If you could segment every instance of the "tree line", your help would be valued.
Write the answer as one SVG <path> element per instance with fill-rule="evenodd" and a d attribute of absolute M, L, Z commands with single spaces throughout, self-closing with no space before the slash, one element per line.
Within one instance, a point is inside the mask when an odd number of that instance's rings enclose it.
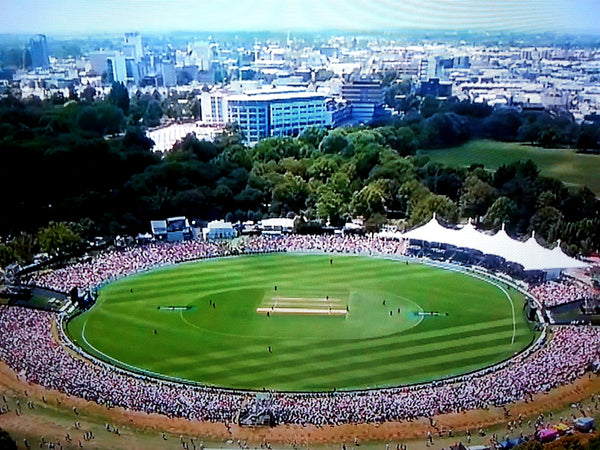
<path fill-rule="evenodd" d="M 496 110 L 483 105 L 455 101 L 434 105 L 425 97 L 418 108 L 385 124 L 368 127 L 306 130 L 295 138 L 266 138 L 253 147 L 246 146 L 235 127 L 228 127 L 212 142 L 202 141 L 190 134 L 163 155 L 154 153 L 139 121 L 139 98 L 130 98 L 122 86 L 116 85 L 106 100 L 74 99 L 58 104 L 51 100 L 5 98 L 0 101 L 0 184 L 3 197 L 0 219 L 0 266 L 12 260 L 27 261 L 34 250 L 55 251 L 56 241 L 73 250 L 95 235 L 112 236 L 147 231 L 149 220 L 179 215 L 202 219 L 257 220 L 263 217 L 300 215 L 310 221 L 340 225 L 352 217 L 363 216 L 370 231 L 389 221 L 407 229 L 429 220 L 433 212 L 450 225 L 471 216 L 483 228 L 497 229 L 505 222 L 508 233 L 525 234 L 535 229 L 538 237 L 550 244 L 560 238 L 570 253 L 597 251 L 600 247 L 600 202 L 588 188 L 567 189 L 560 181 L 540 176 L 539 170 L 530 160 L 507 164 L 491 172 L 477 163 L 467 168 L 449 167 L 415 154 L 417 149 L 454 145 L 474 136 L 473 129 L 495 131 L 495 139 L 519 139 L 519 131 L 529 116 L 513 110 Z M 561 123 L 562 116 L 555 116 L 550 123 Z M 572 131 L 579 126 L 571 121 L 568 129 Z M 156 99 L 149 96 L 146 108 Z"/>

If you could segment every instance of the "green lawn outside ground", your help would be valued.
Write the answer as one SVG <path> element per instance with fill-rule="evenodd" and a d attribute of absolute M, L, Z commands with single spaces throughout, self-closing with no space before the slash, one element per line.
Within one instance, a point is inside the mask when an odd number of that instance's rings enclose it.
<path fill-rule="evenodd" d="M 484 164 L 487 169 L 495 170 L 503 164 L 524 159 L 532 159 L 541 170 L 542 175 L 559 179 L 569 186 L 586 186 L 600 196 L 600 155 L 580 154 L 570 149 L 549 149 L 517 143 L 509 143 L 485 140 L 473 140 L 461 146 L 447 149 L 431 150 L 420 150 L 419 154 L 428 156 L 434 161 L 440 162 L 452 166 L 469 166 L 474 163 Z"/>
<path fill-rule="evenodd" d="M 101 288 L 96 306 L 68 323 L 68 334 L 85 350 L 114 364 L 134 366 L 147 371 L 221 387 L 297 391 L 374 388 L 422 382 L 472 371 L 501 361 L 526 347 L 535 336 L 523 313 L 523 296 L 513 289 L 507 291 L 514 305 L 514 311 L 504 289 L 467 275 L 414 262 L 377 258 L 335 255 L 271 254 L 207 260 L 167 267 L 123 279 Z M 321 315 L 258 313 L 257 308 L 275 306 L 293 305 L 301 309 L 323 304 Z M 423 312 L 438 311 L 440 316 L 419 316 Z M 342 315 L 328 314 L 329 304 Z M 162 308 L 170 306 L 190 308 L 173 310 Z"/>

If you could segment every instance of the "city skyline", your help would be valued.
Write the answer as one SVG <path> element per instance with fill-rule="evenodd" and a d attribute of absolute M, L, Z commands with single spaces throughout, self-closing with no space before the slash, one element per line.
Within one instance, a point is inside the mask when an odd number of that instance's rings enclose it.
<path fill-rule="evenodd" d="M 416 30 L 514 32 L 536 33 L 543 32 L 598 34 L 599 30 L 596 20 L 600 12 L 600 2 L 592 0 L 530 0 L 525 2 L 513 0 L 425 0 L 380 0 L 376 1 L 358 0 L 289 0 L 282 2 L 271 0 L 216 0 L 208 4 L 190 0 L 176 0 L 167 2 L 155 0 L 123 1 L 108 0 L 101 2 L 86 0 L 5 0 L 0 3 L 0 28 L 3 33 L 34 33 L 60 34 L 135 31 L 146 32 L 193 31 L 273 31 L 277 32 L 356 31 L 377 31 Z"/>

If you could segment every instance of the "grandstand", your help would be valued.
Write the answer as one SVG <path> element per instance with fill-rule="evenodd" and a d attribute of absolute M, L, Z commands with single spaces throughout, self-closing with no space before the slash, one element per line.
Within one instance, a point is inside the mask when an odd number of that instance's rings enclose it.
<path fill-rule="evenodd" d="M 446 228 L 439 223 L 434 212 L 433 218 L 426 224 L 405 233 L 395 232 L 386 232 L 380 233 L 380 237 L 408 240 L 411 254 L 428 257 L 440 260 L 454 260 L 462 264 L 479 265 L 497 271 L 503 270 L 516 276 L 523 271 L 522 278 L 545 280 L 550 280 L 559 278 L 564 270 L 569 269 L 588 267 L 588 264 L 565 255 L 560 246 L 560 240 L 552 250 L 542 247 L 535 238 L 535 231 L 527 241 L 522 242 L 508 236 L 504 226 L 494 235 L 489 235 L 476 230 L 471 221 L 460 229 Z"/>
<path fill-rule="evenodd" d="M 493 367 L 441 381 L 398 388 L 389 387 L 350 393 L 340 393 L 333 397 L 326 393 L 303 395 L 279 393 L 262 399 L 256 393 L 233 391 L 189 384 L 162 382 L 83 354 L 88 362 L 73 356 L 72 351 L 83 352 L 62 334 L 61 345 L 56 345 L 51 329 L 52 324 L 61 320 L 55 313 L 0 306 L 0 328 L 9 332 L 0 334 L 0 356 L 13 369 L 22 373 L 28 381 L 102 403 L 153 413 L 211 421 L 240 420 L 240 423 L 255 424 L 268 422 L 328 424 L 374 422 L 414 418 L 467 409 L 506 405 L 547 389 L 572 382 L 583 375 L 599 358 L 597 344 L 600 340 L 600 331 L 595 327 L 571 325 L 559 327 L 543 324 L 544 331 L 534 344 L 522 353 Z M 189 241 L 181 243 L 152 244 L 123 251 L 101 253 L 89 262 L 76 264 L 63 269 L 31 275 L 31 284 L 66 292 L 74 286 L 89 289 L 115 279 L 166 264 L 228 255 L 219 244 Z M 395 257 L 409 254 L 419 240 L 411 238 L 408 248 L 402 242 L 381 237 L 304 236 L 270 238 L 258 237 L 247 240 L 245 252 L 302 252 L 358 254 Z M 426 246 L 422 240 L 420 248 L 429 248 L 436 259 L 446 259 L 448 247 L 437 245 Z M 482 262 L 484 253 L 462 251 L 463 258 Z M 501 260 L 489 259 L 488 267 L 507 264 Z M 67 313 L 74 305 L 66 303 L 62 312 Z M 321 297 L 305 296 L 313 303 Z M 59 362 L 63 370 L 53 370 Z M 274 300 L 272 294 L 264 307 Z M 537 298 L 542 304 L 550 301 Z"/>

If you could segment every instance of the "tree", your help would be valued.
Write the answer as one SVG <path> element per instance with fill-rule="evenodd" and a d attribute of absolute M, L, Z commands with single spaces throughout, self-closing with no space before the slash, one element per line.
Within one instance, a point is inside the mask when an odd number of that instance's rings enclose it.
<path fill-rule="evenodd" d="M 345 203 L 343 198 L 329 186 L 323 186 L 318 195 L 318 200 L 316 206 L 317 217 L 324 219 L 330 219 L 331 223 L 336 223 L 342 215 L 347 212 L 347 203 Z"/>
<path fill-rule="evenodd" d="M 160 125 L 160 121 L 163 115 L 163 111 L 159 102 L 153 99 L 148 102 L 142 118 L 145 126 L 150 127 L 155 127 Z"/>
<path fill-rule="evenodd" d="M 445 196 L 430 193 L 415 201 L 411 206 L 411 213 L 409 222 L 413 226 L 424 224 L 430 220 L 435 212 L 439 219 L 440 218 L 449 223 L 456 223 L 458 218 L 458 206 L 451 200 Z"/>
<path fill-rule="evenodd" d="M 397 155 L 396 153 L 389 149 L 384 149 L 379 155 L 379 162 L 371 171 L 369 175 L 370 180 L 382 178 L 392 179 L 400 183 L 402 183 L 414 177 L 413 166 L 410 161 Z"/>
<path fill-rule="evenodd" d="M 564 222 L 561 227 L 560 232 L 560 236 L 563 241 L 569 245 L 569 248 L 572 253 L 576 253 L 580 252 L 585 254 L 594 251 L 598 251 L 600 248 L 600 219 L 596 218 L 587 218 L 573 222 Z"/>
<path fill-rule="evenodd" d="M 559 229 L 562 223 L 563 217 L 559 210 L 551 206 L 546 206 L 537 210 L 535 214 L 531 217 L 530 222 L 531 223 L 530 228 L 544 238 L 548 242 L 554 242 L 559 236 Z"/>
<path fill-rule="evenodd" d="M 386 87 L 384 92 L 384 96 L 386 103 L 388 106 L 397 110 L 401 110 L 402 106 L 402 100 L 410 93 L 411 87 L 411 83 L 409 79 L 398 82 L 395 82 Z M 393 75 L 397 75 L 395 72 Z M 384 79 L 384 85 L 386 84 Z"/>
<path fill-rule="evenodd" d="M 443 109 L 453 112 L 460 115 L 475 118 L 484 118 L 489 116 L 493 112 L 493 107 L 488 105 L 486 102 L 479 103 L 475 103 L 466 99 L 459 102 L 445 104 Z"/>
<path fill-rule="evenodd" d="M 424 118 L 428 118 L 432 116 L 440 111 L 440 101 L 433 96 L 425 96 L 421 102 L 420 109 L 421 114 Z"/>
<path fill-rule="evenodd" d="M 272 206 L 275 212 L 290 212 L 288 211 L 298 212 L 304 207 L 308 193 L 308 187 L 305 181 L 300 177 L 287 172 L 284 176 L 279 175 L 276 179 L 272 193 Z"/>
<path fill-rule="evenodd" d="M 189 107 L 191 115 L 195 118 L 193 119 L 200 120 L 201 118 L 201 102 L 196 98 L 194 98 L 190 103 Z"/>
<path fill-rule="evenodd" d="M 167 212 L 169 205 L 173 204 L 173 200 L 175 195 L 172 190 L 167 187 L 156 186 L 154 192 L 149 195 L 139 197 L 145 202 L 146 206 L 152 213 L 159 214 L 163 214 Z"/>
<path fill-rule="evenodd" d="M 560 136 L 559 132 L 553 126 L 548 126 L 541 129 L 539 134 L 539 138 L 538 143 L 543 147 L 549 148 L 556 147 L 560 142 Z"/>
<path fill-rule="evenodd" d="M 516 111 L 509 108 L 503 109 L 496 109 L 485 119 L 482 125 L 483 134 L 490 138 L 505 141 L 514 141 L 517 136 L 519 127 L 521 126 L 522 120 L 521 115 Z"/>
<path fill-rule="evenodd" d="M 248 186 L 246 186 L 241 192 L 234 197 L 234 200 L 238 206 L 244 209 L 249 210 L 255 208 L 257 208 L 266 201 L 265 193 L 261 190 Z"/>
<path fill-rule="evenodd" d="M 384 214 L 386 207 L 386 199 L 388 195 L 388 180 L 378 179 L 371 182 L 358 191 L 354 192 L 350 206 L 351 212 L 355 215 L 360 215 L 368 218 L 369 217 L 374 214 Z"/>
<path fill-rule="evenodd" d="M 308 169 L 308 175 L 313 178 L 325 181 L 335 173 L 339 169 L 340 165 L 338 159 L 330 155 L 323 155 L 316 158 Z"/>
<path fill-rule="evenodd" d="M 596 217 L 600 216 L 600 201 L 597 199 L 595 194 L 588 187 L 580 187 L 570 192 L 569 195 L 561 200 L 560 209 L 564 216 L 566 218 L 571 221 L 576 221 L 581 220 L 587 217 Z"/>
<path fill-rule="evenodd" d="M 384 127 L 380 127 L 376 129 L 359 129 L 350 133 L 346 135 L 348 139 L 353 145 L 356 152 L 360 152 L 364 149 L 376 145 L 382 147 L 385 145 L 386 141 L 383 135 L 380 130 Z"/>
<path fill-rule="evenodd" d="M 354 163 L 357 176 L 362 179 L 367 179 L 373 169 L 379 161 L 379 157 L 385 148 L 380 144 L 373 142 L 358 147 L 352 158 L 352 162 Z"/>
<path fill-rule="evenodd" d="M 427 138 L 427 144 L 432 147 L 445 147 L 454 146 L 464 142 L 470 137 L 470 133 L 467 118 L 454 113 L 437 113 L 425 120 L 424 125 Z"/>
<path fill-rule="evenodd" d="M 141 94 L 138 92 L 132 97 L 129 109 L 130 122 L 134 125 L 142 123 L 147 127 L 153 127 L 158 126 L 163 115 L 163 110 L 159 101 L 149 94 Z"/>
<path fill-rule="evenodd" d="M 556 441 L 546 444 L 545 449 L 550 450 L 584 450 L 585 448 L 581 441 L 579 436 L 565 436 Z"/>
<path fill-rule="evenodd" d="M 522 141 L 528 142 L 532 145 L 535 144 L 538 140 L 540 132 L 539 124 L 533 121 L 525 120 L 517 130 L 517 140 Z"/>
<path fill-rule="evenodd" d="M 189 153 L 201 161 L 207 162 L 217 156 L 217 148 L 211 141 L 199 140 L 192 132 L 184 137 L 181 141 L 176 143 L 173 148 L 172 152 Z"/>
<path fill-rule="evenodd" d="M 517 209 L 517 204 L 507 197 L 498 197 L 488 209 L 483 219 L 484 222 L 488 227 L 496 229 L 500 228 L 504 224 L 508 224 L 512 223 L 515 217 Z"/>
<path fill-rule="evenodd" d="M 252 154 L 253 160 L 262 162 L 269 161 L 277 162 L 284 158 L 289 157 L 298 158 L 302 153 L 302 144 L 298 139 L 274 137 L 261 140 L 254 148 Z"/>
<path fill-rule="evenodd" d="M 0 428 L 0 449 L 5 450 L 17 450 L 17 446 L 16 443 L 9 434 L 8 432 Z"/>
<path fill-rule="evenodd" d="M 129 108 L 130 104 L 129 92 L 123 83 L 113 82 L 111 88 L 111 90 L 108 96 L 108 101 L 112 104 L 120 108 L 126 116 L 129 112 Z"/>
<path fill-rule="evenodd" d="M 558 205 L 557 195 L 551 191 L 547 190 L 540 193 L 538 198 L 537 203 L 538 208 L 549 207 L 554 207 Z"/>
<path fill-rule="evenodd" d="M 74 231 L 72 224 L 70 224 L 63 222 L 50 222 L 48 227 L 42 229 L 38 232 L 37 239 L 42 251 L 53 254 L 60 253 L 70 253 L 80 248 L 83 243 L 82 237 Z"/>
<path fill-rule="evenodd" d="M 399 111 L 406 113 L 412 113 L 418 117 L 419 117 L 417 110 L 418 111 L 420 105 L 419 96 L 409 94 L 401 98 L 397 99 L 395 108 Z"/>
<path fill-rule="evenodd" d="M 390 143 L 388 140 L 388 144 L 401 155 L 404 156 L 414 154 L 419 144 L 419 142 L 413 130 L 409 127 L 404 126 L 396 129 L 394 138 Z"/>
<path fill-rule="evenodd" d="M 462 217 L 468 217 L 475 218 L 479 222 L 479 218 L 485 214 L 492 203 L 495 199 L 495 192 L 493 187 L 487 183 L 481 180 L 476 175 L 470 175 L 465 180 L 463 184 L 462 191 L 459 202 Z"/>
<path fill-rule="evenodd" d="M 581 150 L 598 150 L 600 147 L 600 126 L 596 125 L 587 124 L 583 124 L 580 129 L 579 135 L 577 140 L 576 147 Z"/>
<path fill-rule="evenodd" d="M 347 155 L 353 153 L 353 146 L 349 142 L 349 140 L 338 132 L 330 132 L 327 136 L 322 139 L 319 146 L 319 151 L 326 154 L 342 154 Z"/>
<path fill-rule="evenodd" d="M 298 137 L 299 140 L 301 140 L 316 149 L 320 147 L 319 146 L 324 137 L 327 136 L 327 132 L 324 128 L 310 127 L 303 130 Z"/>
<path fill-rule="evenodd" d="M 600 450 L 600 436 L 597 436 L 597 437 L 590 439 L 590 440 L 588 444 L 588 450 Z"/>
<path fill-rule="evenodd" d="M 531 440 L 521 444 L 516 447 L 515 446 L 515 450 L 544 450 L 544 445 L 538 441 L 534 439 Z"/>
<path fill-rule="evenodd" d="M 461 169 L 452 168 L 436 162 L 428 161 L 423 166 L 416 169 L 417 174 L 420 176 L 425 186 L 435 194 L 444 195 L 454 200 L 458 200 L 463 183 L 464 175 L 464 171 Z"/>
<path fill-rule="evenodd" d="M 16 259 L 13 250 L 10 245 L 6 244 L 0 244 L 0 269 L 7 266 L 16 261 Z"/>
<path fill-rule="evenodd" d="M 149 152 L 153 148 L 155 144 L 153 140 L 146 136 L 146 135 L 141 129 L 137 128 L 130 128 L 126 133 L 122 141 L 122 145 L 124 150 L 128 150 L 132 148 L 132 147 L 136 147 L 145 152 Z"/>
<path fill-rule="evenodd" d="M 523 183 L 530 189 L 532 188 L 539 174 L 539 170 L 532 160 L 521 160 L 505 165 L 499 167 L 494 174 L 493 184 L 498 189 L 506 191 L 512 191 L 516 184 Z"/>
<path fill-rule="evenodd" d="M 21 263 L 28 263 L 32 262 L 34 253 L 37 253 L 38 247 L 35 237 L 29 233 L 21 232 L 8 243 L 15 261 Z"/>
<path fill-rule="evenodd" d="M 89 85 L 82 91 L 81 98 L 81 99 L 87 101 L 88 103 L 92 103 L 96 95 L 96 91 L 94 87 L 93 87 Z"/>
<path fill-rule="evenodd" d="M 103 102 L 83 107 L 76 116 L 76 123 L 82 130 L 96 133 L 101 135 L 108 134 L 115 134 L 119 132 L 124 128 L 125 120 L 122 110 L 106 102 Z"/>

